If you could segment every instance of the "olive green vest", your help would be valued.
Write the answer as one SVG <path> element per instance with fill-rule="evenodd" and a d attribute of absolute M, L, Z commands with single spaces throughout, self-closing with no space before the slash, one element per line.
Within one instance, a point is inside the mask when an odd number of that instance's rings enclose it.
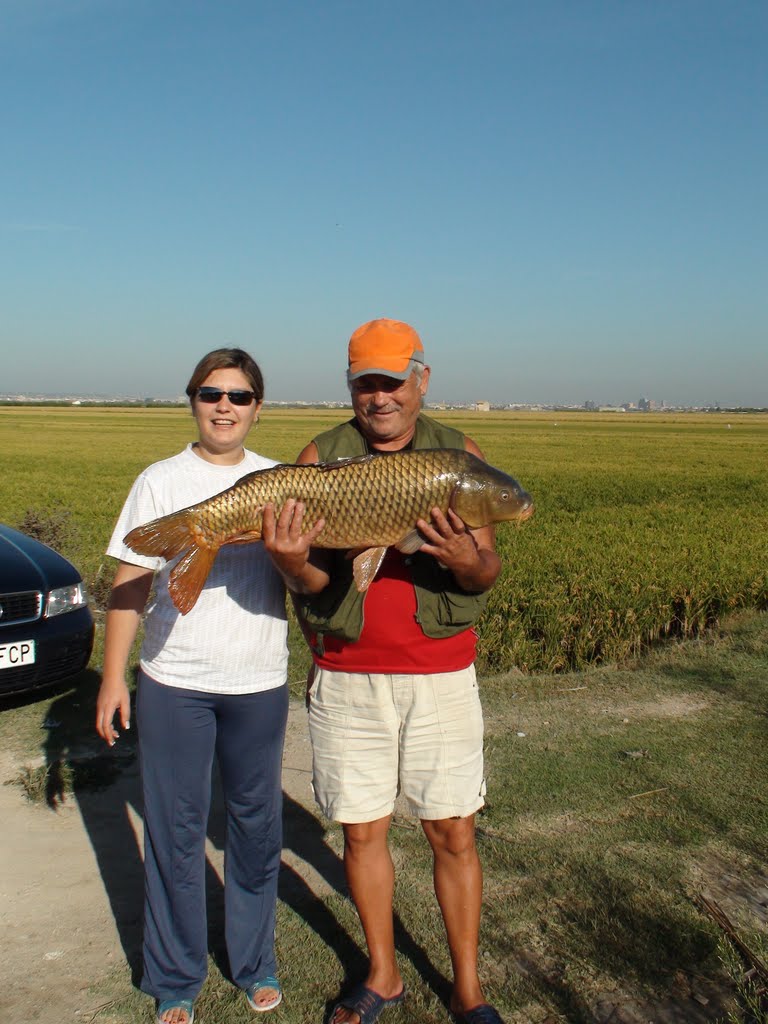
<path fill-rule="evenodd" d="M 416 619 L 426 636 L 439 639 L 453 635 L 474 626 L 487 603 L 488 593 L 468 593 L 459 588 L 450 572 L 440 566 L 435 557 L 418 552 L 406 558 L 410 567 L 417 600 Z M 296 595 L 295 600 L 299 613 L 316 637 L 316 651 L 322 655 L 323 649 L 322 637 L 327 634 L 351 642 L 358 640 L 363 627 L 365 595 L 358 592 L 354 583 L 352 562 L 343 551 L 331 551 L 330 583 L 321 593 L 312 595 Z M 315 437 L 319 461 L 326 462 L 342 458 L 368 454 L 368 445 L 354 419 Z M 412 447 L 417 449 L 432 448 L 451 448 L 465 450 L 464 434 L 421 414 L 417 421 Z"/>

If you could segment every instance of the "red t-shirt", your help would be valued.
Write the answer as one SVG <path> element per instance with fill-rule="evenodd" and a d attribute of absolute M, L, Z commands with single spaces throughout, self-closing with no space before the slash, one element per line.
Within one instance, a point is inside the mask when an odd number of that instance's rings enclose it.
<path fill-rule="evenodd" d="M 364 620 L 361 636 L 357 642 L 350 642 L 328 635 L 324 636 L 324 655 L 313 655 L 317 665 L 330 670 L 353 673 L 426 674 L 457 671 L 467 667 L 475 661 L 477 635 L 473 627 L 447 638 L 435 639 L 425 635 L 416 619 L 416 596 L 406 558 L 394 548 L 390 548 L 374 580 L 366 593 L 363 610 Z"/>

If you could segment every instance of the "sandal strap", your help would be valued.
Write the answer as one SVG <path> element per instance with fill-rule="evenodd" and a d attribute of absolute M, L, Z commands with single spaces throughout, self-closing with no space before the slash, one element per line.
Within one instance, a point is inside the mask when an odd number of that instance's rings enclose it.
<path fill-rule="evenodd" d="M 252 992 L 260 991 L 265 988 L 272 988 L 278 991 L 282 991 L 279 980 L 275 976 L 271 975 L 258 980 L 248 987 L 247 991 Z"/>

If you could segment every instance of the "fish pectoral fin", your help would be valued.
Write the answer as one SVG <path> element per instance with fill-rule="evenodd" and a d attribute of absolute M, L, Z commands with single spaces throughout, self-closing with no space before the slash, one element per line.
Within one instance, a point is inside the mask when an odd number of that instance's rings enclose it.
<path fill-rule="evenodd" d="M 168 590 L 174 605 L 183 615 L 187 614 L 194 606 L 203 588 L 214 562 L 218 549 L 194 547 L 185 554 L 172 569 L 169 575 Z"/>
<path fill-rule="evenodd" d="M 372 582 L 381 565 L 387 550 L 386 546 L 365 549 L 353 557 L 353 575 L 358 592 L 365 592 Z"/>
<path fill-rule="evenodd" d="M 402 554 L 412 554 L 420 548 L 424 542 L 424 538 L 415 527 L 401 539 L 395 546 Z"/>

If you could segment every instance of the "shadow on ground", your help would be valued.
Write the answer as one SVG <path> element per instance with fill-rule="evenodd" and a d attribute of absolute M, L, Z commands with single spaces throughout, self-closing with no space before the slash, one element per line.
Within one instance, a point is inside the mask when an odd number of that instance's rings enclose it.
<path fill-rule="evenodd" d="M 51 701 L 42 724 L 47 736 L 43 749 L 46 765 L 46 803 L 54 811 L 72 792 L 94 853 L 134 986 L 140 982 L 143 892 L 142 807 L 136 730 L 124 732 L 111 750 L 93 732 L 94 709 L 99 680 L 95 673 L 86 673 L 81 684 Z M 283 859 L 279 882 L 279 896 L 331 949 L 345 969 L 345 985 L 364 977 L 368 960 L 356 940 L 342 926 L 299 869 Z M 342 859 L 327 843 L 324 825 L 312 810 L 284 791 L 284 849 L 309 866 L 328 891 L 347 896 Z M 210 858 L 206 859 L 207 902 L 210 954 L 225 978 L 231 979 L 224 940 L 224 892 L 220 874 L 222 857 Z M 450 989 L 448 980 L 434 966 L 425 950 L 396 918 L 396 942 L 400 955 L 407 958 L 440 1000 L 447 1003 Z M 223 855 L 226 826 L 226 809 L 218 772 L 214 768 L 208 838 L 214 850 Z"/>

